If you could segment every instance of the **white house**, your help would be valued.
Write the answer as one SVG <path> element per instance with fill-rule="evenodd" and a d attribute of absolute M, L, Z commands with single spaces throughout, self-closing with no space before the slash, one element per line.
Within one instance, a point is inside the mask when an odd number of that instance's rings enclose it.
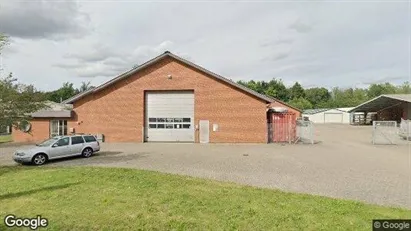
<path fill-rule="evenodd" d="M 346 124 L 350 124 L 350 123 L 352 119 L 350 112 L 349 114 L 348 111 L 354 108 L 337 108 L 335 109 L 310 109 L 303 111 L 302 116 L 302 117 L 306 117 L 311 121 L 315 123 L 331 123 Z"/>

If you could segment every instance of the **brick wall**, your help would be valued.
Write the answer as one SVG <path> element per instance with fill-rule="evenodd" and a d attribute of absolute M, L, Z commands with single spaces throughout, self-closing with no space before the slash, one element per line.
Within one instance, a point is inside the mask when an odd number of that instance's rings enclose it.
<path fill-rule="evenodd" d="M 13 128 L 12 135 L 13 141 L 16 142 L 38 142 L 46 139 L 49 138 L 49 130 L 50 120 L 48 119 L 34 119 L 30 121 L 31 125 L 31 129 L 30 132 L 26 133 L 20 130 Z"/>
<path fill-rule="evenodd" d="M 210 120 L 210 143 L 227 142 L 243 142 L 266 143 L 267 137 L 266 103 L 262 100 L 236 89 L 233 87 L 169 57 L 141 71 L 104 89 L 80 99 L 74 103 L 75 118 L 67 126 L 75 128 L 76 132 L 93 133 L 101 133 L 105 135 L 107 142 L 143 142 L 142 131 L 144 124 L 144 90 L 194 90 L 195 98 L 195 116 L 194 125 L 198 124 L 199 120 Z M 220 127 L 217 132 L 212 132 L 212 126 L 215 122 Z M 198 142 L 198 131 L 196 131 L 196 142 Z M 167 79 L 167 75 L 172 75 L 172 79 Z"/>

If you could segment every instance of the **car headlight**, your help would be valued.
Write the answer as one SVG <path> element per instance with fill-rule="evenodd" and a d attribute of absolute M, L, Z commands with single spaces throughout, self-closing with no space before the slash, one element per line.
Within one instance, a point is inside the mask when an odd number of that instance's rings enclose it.
<path fill-rule="evenodd" d="M 24 156 L 27 154 L 23 152 L 16 152 L 15 155 L 18 156 Z"/>

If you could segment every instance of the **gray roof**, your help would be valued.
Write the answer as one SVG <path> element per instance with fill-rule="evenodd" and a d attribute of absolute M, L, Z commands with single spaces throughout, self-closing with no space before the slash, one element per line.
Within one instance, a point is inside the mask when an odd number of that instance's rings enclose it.
<path fill-rule="evenodd" d="M 70 110 L 62 110 L 58 111 L 46 110 L 42 110 L 35 112 L 31 114 L 31 117 L 36 118 L 71 118 L 72 114 L 72 111 Z"/>
<path fill-rule="evenodd" d="M 46 109 L 49 110 L 57 111 L 62 110 L 68 110 L 72 109 L 72 106 L 74 105 L 62 103 L 58 103 L 53 101 L 48 100 L 44 102 L 45 106 L 46 106 L 45 111 Z"/>
<path fill-rule="evenodd" d="M 322 108 L 318 109 L 307 109 L 302 112 L 302 114 L 308 114 L 310 115 L 319 113 L 330 110 L 331 109 L 325 108 Z"/>
<path fill-rule="evenodd" d="M 36 118 L 70 118 L 72 115 L 72 105 L 68 104 L 58 103 L 51 101 L 46 101 L 44 102 L 45 106 L 46 107 L 42 109 L 30 114 L 31 117 Z"/>
<path fill-rule="evenodd" d="M 364 103 L 363 103 L 352 109 L 348 112 L 377 112 L 386 108 L 391 107 L 404 102 L 411 103 L 411 94 L 388 94 L 384 95 L 381 95 Z"/>
<path fill-rule="evenodd" d="M 338 108 L 336 109 L 344 112 L 347 112 L 353 109 L 355 107 L 345 107 L 341 108 Z"/>
<path fill-rule="evenodd" d="M 395 99 L 406 102 L 411 102 L 411 94 L 386 94 L 382 96 L 390 98 Z"/>
<path fill-rule="evenodd" d="M 173 58 L 185 64 L 203 72 L 221 81 L 231 85 L 248 93 L 266 102 L 270 103 L 276 101 L 295 109 L 299 111 L 299 109 L 291 106 L 277 99 L 261 94 L 235 82 L 217 74 L 208 70 L 189 61 L 171 53 L 171 52 L 167 51 L 162 54 L 136 67 L 131 69 L 104 83 L 97 87 L 85 92 L 79 94 L 71 98 L 64 101 L 63 103 L 72 103 L 89 94 L 94 93 L 130 76 L 143 69 L 167 57 Z"/>

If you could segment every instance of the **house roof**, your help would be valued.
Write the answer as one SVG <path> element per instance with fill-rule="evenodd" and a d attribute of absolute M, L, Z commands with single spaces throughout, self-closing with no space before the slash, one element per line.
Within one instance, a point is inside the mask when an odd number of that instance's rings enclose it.
<path fill-rule="evenodd" d="M 36 118 L 71 118 L 72 114 L 72 111 L 70 110 L 51 111 L 49 110 L 41 110 L 36 112 L 35 112 L 31 114 L 31 117 Z"/>
<path fill-rule="evenodd" d="M 354 107 L 350 107 L 348 108 L 327 108 L 311 109 L 307 109 L 303 111 L 303 114 L 311 115 L 315 114 L 329 111 L 333 110 L 347 113 Z"/>
<path fill-rule="evenodd" d="M 346 107 L 342 108 L 338 108 L 336 109 L 344 112 L 348 112 L 354 108 L 355 107 Z"/>
<path fill-rule="evenodd" d="M 390 98 L 395 99 L 406 102 L 411 102 L 411 94 L 386 94 L 382 96 Z"/>
<path fill-rule="evenodd" d="M 62 104 L 63 103 L 58 103 L 51 101 L 46 101 L 45 103 L 44 101 L 45 107 L 46 108 L 37 111 L 30 114 L 31 117 L 36 118 L 70 118 L 72 115 L 72 105 Z"/>
<path fill-rule="evenodd" d="M 308 114 L 310 115 L 319 113 L 324 112 L 329 110 L 331 109 L 325 108 L 321 108 L 319 109 L 307 109 L 302 112 L 304 114 Z"/>
<path fill-rule="evenodd" d="M 356 107 L 355 107 L 348 112 L 377 112 L 386 108 L 391 107 L 404 102 L 409 103 L 411 103 L 411 94 L 388 94 L 384 95 L 381 95 L 361 104 Z"/>
<path fill-rule="evenodd" d="M 287 106 L 297 110 L 302 111 L 299 109 L 291 106 L 277 99 L 261 94 L 235 82 L 215 73 L 208 70 L 200 66 L 178 56 L 168 51 L 167 51 L 162 54 L 138 66 L 131 69 L 104 83 L 99 86 L 79 94 L 72 97 L 62 102 L 65 103 L 72 103 L 92 93 L 94 93 L 107 87 L 117 82 L 130 76 L 147 67 L 167 57 L 170 57 L 179 61 L 187 65 L 205 73 L 213 77 L 234 87 L 241 90 L 262 100 L 269 103 L 276 101 Z"/>

